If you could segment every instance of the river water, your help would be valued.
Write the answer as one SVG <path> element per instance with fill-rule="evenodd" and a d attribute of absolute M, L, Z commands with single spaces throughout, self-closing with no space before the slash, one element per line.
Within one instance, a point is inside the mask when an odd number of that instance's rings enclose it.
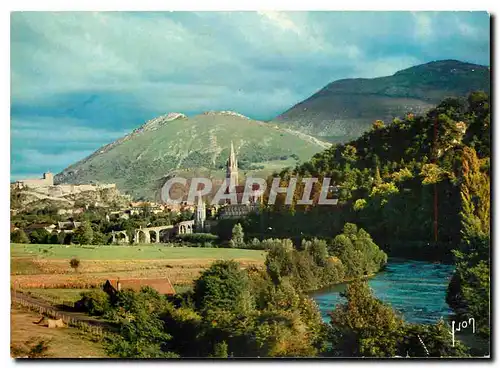
<path fill-rule="evenodd" d="M 391 258 L 388 262 L 386 269 L 370 279 L 369 284 L 375 296 L 381 300 L 390 304 L 393 308 L 401 313 L 406 321 L 414 323 L 432 324 L 438 321 L 442 316 L 445 320 L 452 312 L 446 303 L 445 298 L 447 286 L 454 269 L 454 265 L 436 264 L 428 262 Z M 334 306 L 339 303 L 345 303 L 346 299 L 340 296 L 340 292 L 345 290 L 346 284 L 339 284 L 315 292 L 310 294 L 318 305 L 325 322 L 329 322 L 328 313 L 333 310 Z"/>

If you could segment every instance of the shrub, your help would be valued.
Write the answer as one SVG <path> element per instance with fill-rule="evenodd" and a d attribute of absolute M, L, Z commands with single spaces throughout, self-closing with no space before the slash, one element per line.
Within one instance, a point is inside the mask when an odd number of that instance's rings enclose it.
<path fill-rule="evenodd" d="M 24 231 L 20 229 L 18 229 L 11 233 L 11 242 L 14 243 L 30 243 L 30 240 Z"/>
<path fill-rule="evenodd" d="M 264 249 L 264 244 L 259 241 L 259 239 L 255 238 L 253 238 L 247 246 L 248 248 L 256 250 L 260 250 Z"/>
<path fill-rule="evenodd" d="M 184 241 L 190 243 L 198 243 L 203 244 L 208 242 L 209 243 L 218 241 L 219 237 L 216 235 L 209 233 L 194 233 L 192 234 L 181 234 L 177 235 L 177 238 L 182 241 Z"/>
<path fill-rule="evenodd" d="M 80 260 L 77 258 L 72 258 L 70 261 L 70 265 L 76 272 L 79 267 L 80 265 Z"/>
<path fill-rule="evenodd" d="M 244 234 L 242 226 L 239 222 L 233 227 L 232 232 L 232 237 L 229 243 L 230 247 L 233 248 L 245 248 L 246 246 L 245 242 L 244 241 Z"/>
<path fill-rule="evenodd" d="M 12 356 L 16 358 L 30 358 L 28 359 L 37 358 L 45 358 L 49 356 L 48 351 L 50 347 L 51 340 L 47 340 L 37 337 L 28 340 L 22 344 L 14 345 L 11 350 L 12 352 Z"/>
<path fill-rule="evenodd" d="M 102 290 L 97 289 L 92 291 L 86 292 L 81 293 L 82 299 L 76 303 L 78 308 L 83 310 L 92 315 L 102 315 L 110 309 L 110 299 L 108 294 Z"/>

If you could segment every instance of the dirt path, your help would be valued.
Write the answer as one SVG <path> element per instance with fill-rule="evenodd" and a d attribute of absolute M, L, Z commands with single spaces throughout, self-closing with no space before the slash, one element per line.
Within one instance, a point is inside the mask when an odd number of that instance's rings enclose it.
<path fill-rule="evenodd" d="M 108 358 L 101 341 L 76 328 L 50 328 L 34 323 L 41 318 L 38 312 L 28 310 L 20 305 L 12 305 L 10 317 L 11 326 L 10 333 L 11 357 L 20 358 L 25 357 L 27 352 L 31 349 L 38 340 L 44 340 L 48 348 L 46 358 Z"/>
<path fill-rule="evenodd" d="M 97 326 L 102 327 L 108 329 L 111 327 L 111 324 L 105 321 L 99 320 L 94 317 L 85 314 L 80 312 L 75 312 L 62 309 L 47 302 L 27 295 L 16 291 L 11 291 L 11 302 L 14 303 L 22 304 L 23 301 L 38 307 L 43 308 L 54 313 L 57 318 L 67 317 L 64 319 L 72 319 L 76 321 L 81 322 L 88 324 L 92 326 Z"/>

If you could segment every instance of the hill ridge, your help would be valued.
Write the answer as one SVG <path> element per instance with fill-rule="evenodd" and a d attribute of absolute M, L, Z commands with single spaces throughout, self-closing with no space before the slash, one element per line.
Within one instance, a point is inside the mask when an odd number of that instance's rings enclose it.
<path fill-rule="evenodd" d="M 488 93 L 490 89 L 490 67 L 451 59 L 449 60 L 437 60 L 403 69 L 391 75 L 373 78 L 349 78 L 332 81 L 304 100 L 299 102 L 272 120 L 274 123 L 283 125 L 331 142 L 343 142 L 356 138 L 369 128 L 374 121 L 380 119 L 390 123 L 394 117 L 400 117 L 409 112 L 420 114 L 424 113 L 445 98 L 464 96 L 475 90 L 483 90 Z"/>
<path fill-rule="evenodd" d="M 330 146 L 330 144 L 291 129 L 252 119 L 235 112 L 222 111 L 188 117 L 182 114 L 172 115 L 165 114 L 149 120 L 128 134 L 98 149 L 87 157 L 69 166 L 55 176 L 55 183 L 78 184 L 98 181 L 116 184 L 121 191 L 136 198 L 158 199 L 159 190 L 167 178 L 173 175 L 182 175 L 187 178 L 197 175 L 219 179 L 225 175 L 224 166 L 228 156 L 231 140 L 238 152 L 238 159 L 242 178 L 247 174 L 266 176 L 287 166 L 293 166 L 310 158 L 316 153 Z"/>

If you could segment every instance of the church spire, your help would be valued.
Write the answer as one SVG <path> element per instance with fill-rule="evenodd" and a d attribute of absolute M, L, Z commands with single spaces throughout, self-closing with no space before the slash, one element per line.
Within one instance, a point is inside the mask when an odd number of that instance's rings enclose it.
<path fill-rule="evenodd" d="M 231 140 L 230 154 L 229 158 L 227 162 L 226 178 L 227 180 L 228 178 L 230 187 L 236 187 L 238 184 L 238 167 L 236 155 L 234 150 L 234 146 L 232 141 Z"/>
<path fill-rule="evenodd" d="M 195 225 L 197 232 L 202 232 L 204 231 L 206 216 L 206 210 L 205 203 L 202 198 L 201 192 L 199 190 L 198 193 L 197 204 L 196 208 Z"/>
<path fill-rule="evenodd" d="M 236 156 L 234 150 L 233 141 L 231 141 L 230 155 L 229 160 L 229 164 L 232 166 L 237 166 L 236 161 Z"/>

